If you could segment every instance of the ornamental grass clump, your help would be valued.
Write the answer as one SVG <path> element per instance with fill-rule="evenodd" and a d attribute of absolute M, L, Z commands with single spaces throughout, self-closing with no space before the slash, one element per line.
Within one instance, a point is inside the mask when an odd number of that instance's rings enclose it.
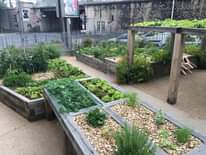
<path fill-rule="evenodd" d="M 127 105 L 131 107 L 135 107 L 139 105 L 138 97 L 136 93 L 126 93 L 125 96 L 127 100 Z"/>
<path fill-rule="evenodd" d="M 154 155 L 155 153 L 155 146 L 146 133 L 142 130 L 141 130 L 134 126 L 130 127 L 128 125 L 124 125 L 126 126 L 121 130 L 116 132 L 115 138 L 117 149 L 117 150 L 115 153 L 115 155 Z"/>
<path fill-rule="evenodd" d="M 187 128 L 180 128 L 176 130 L 175 133 L 176 139 L 178 143 L 183 143 L 183 144 L 187 142 L 188 142 L 191 137 L 191 130 Z"/>

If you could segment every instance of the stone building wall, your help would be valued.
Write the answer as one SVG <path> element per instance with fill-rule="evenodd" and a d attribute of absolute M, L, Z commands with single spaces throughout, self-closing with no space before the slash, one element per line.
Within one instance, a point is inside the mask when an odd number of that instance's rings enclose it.
<path fill-rule="evenodd" d="M 88 32 L 96 33 L 101 32 L 112 32 L 119 31 L 128 27 L 128 25 L 134 22 L 150 20 L 159 20 L 172 17 L 171 16 L 172 0 L 135 0 L 129 1 L 109 2 L 105 2 L 101 3 L 95 2 L 84 5 L 87 18 L 87 28 Z M 174 16 L 175 19 L 183 19 L 206 18 L 206 0 L 176 0 Z"/>

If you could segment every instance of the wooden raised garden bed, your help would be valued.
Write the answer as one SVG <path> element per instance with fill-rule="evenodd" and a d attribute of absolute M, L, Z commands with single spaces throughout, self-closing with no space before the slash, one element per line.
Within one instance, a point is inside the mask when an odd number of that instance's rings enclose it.
<path fill-rule="evenodd" d="M 1 102 L 7 105 L 13 109 L 24 117 L 30 121 L 34 121 L 43 118 L 45 114 L 44 99 L 45 98 L 41 98 L 32 100 L 24 96 L 17 93 L 13 90 L 9 88 L 4 86 L 0 86 L 0 98 Z"/>

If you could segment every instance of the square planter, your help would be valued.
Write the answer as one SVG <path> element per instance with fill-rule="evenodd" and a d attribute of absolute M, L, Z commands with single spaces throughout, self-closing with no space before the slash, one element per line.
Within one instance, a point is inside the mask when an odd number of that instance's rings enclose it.
<path fill-rule="evenodd" d="M 0 98 L 1 102 L 5 104 L 10 107 L 28 120 L 31 121 L 35 121 L 44 118 L 45 114 L 44 98 L 42 98 L 31 100 L 24 96 L 17 93 L 13 90 L 9 88 L 4 86 L 0 86 Z"/>
<path fill-rule="evenodd" d="M 116 100 L 114 99 L 113 101 L 105 102 L 98 97 L 95 93 L 95 92 L 90 91 L 87 87 L 86 89 L 86 86 L 83 85 L 82 82 L 87 82 L 93 80 L 99 80 L 101 79 L 95 78 L 87 78 L 83 79 L 77 80 L 78 84 L 85 90 L 90 94 L 92 94 L 90 95 L 100 103 L 103 105 L 106 105 L 111 102 L 114 103 L 118 102 L 119 103 L 120 101 L 124 101 L 126 99 L 122 98 Z M 105 80 L 101 80 L 103 81 L 105 81 L 108 85 L 108 86 L 117 91 L 121 93 L 122 93 L 122 92 L 119 87 Z"/>

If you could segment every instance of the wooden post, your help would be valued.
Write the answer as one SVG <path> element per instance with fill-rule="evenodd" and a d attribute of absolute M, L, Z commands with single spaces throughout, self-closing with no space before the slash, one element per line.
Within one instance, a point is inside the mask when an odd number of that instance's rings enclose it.
<path fill-rule="evenodd" d="M 128 64 L 132 64 L 133 62 L 134 53 L 134 49 L 135 35 L 135 31 L 133 30 L 128 30 Z"/>
<path fill-rule="evenodd" d="M 178 91 L 179 84 L 179 80 L 181 65 L 183 53 L 184 41 L 184 37 L 182 33 L 180 32 L 175 34 L 175 38 L 173 52 L 172 62 L 170 75 L 169 84 L 168 97 L 167 102 L 170 104 L 176 104 Z"/>

